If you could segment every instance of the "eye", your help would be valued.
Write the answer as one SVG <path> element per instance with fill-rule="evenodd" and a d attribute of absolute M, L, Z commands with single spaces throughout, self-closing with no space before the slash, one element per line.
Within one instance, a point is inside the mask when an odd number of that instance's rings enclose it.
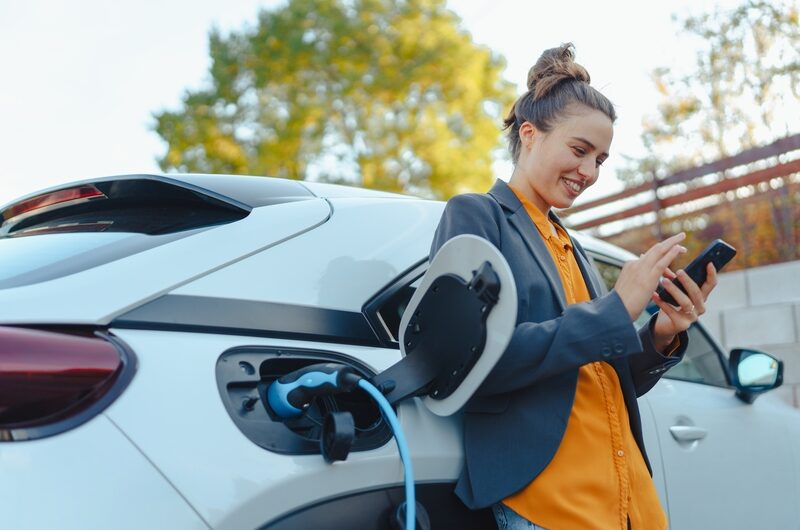
<path fill-rule="evenodd" d="M 586 150 L 583 148 L 579 146 L 573 146 L 572 149 L 574 153 L 578 156 L 582 156 L 586 155 Z"/>
<path fill-rule="evenodd" d="M 596 167 L 601 167 L 606 160 L 607 159 L 597 159 L 596 162 Z"/>

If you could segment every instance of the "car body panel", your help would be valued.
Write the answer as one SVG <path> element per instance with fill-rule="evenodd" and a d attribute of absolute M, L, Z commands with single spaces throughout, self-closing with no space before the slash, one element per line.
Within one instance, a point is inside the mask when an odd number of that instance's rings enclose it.
<path fill-rule="evenodd" d="M 112 331 L 138 353 L 139 372 L 123 395 L 105 412 L 176 487 L 212 527 L 222 529 L 256 528 L 284 514 L 328 498 L 371 489 L 402 484 L 403 470 L 396 445 L 391 441 L 375 450 L 352 453 L 346 461 L 327 465 L 319 455 L 289 456 L 270 452 L 252 443 L 235 426 L 222 404 L 215 382 L 215 365 L 220 355 L 230 348 L 246 345 L 266 345 L 335 351 L 357 357 L 378 372 L 400 359 L 400 350 L 254 338 L 125 329 Z M 457 417 L 441 421 L 415 399 L 399 406 L 398 415 L 405 431 L 414 434 L 408 440 L 417 479 L 420 483 L 456 481 L 461 464 L 460 431 Z"/>
<path fill-rule="evenodd" d="M 667 488 L 669 516 L 673 528 L 791 528 L 798 524 L 796 478 L 791 471 L 793 456 L 785 415 L 774 412 L 784 406 L 776 396 L 763 396 L 750 405 L 735 397 L 733 389 L 677 380 L 665 379 L 647 394 L 647 401 L 654 413 Z M 706 430 L 705 439 L 680 443 L 669 433 L 672 426 L 692 426 Z"/>
<path fill-rule="evenodd" d="M 658 429 L 655 418 L 652 411 L 647 404 L 647 395 L 638 398 L 644 445 L 646 449 L 652 472 L 653 480 L 660 500 L 666 512 L 668 505 L 667 485 L 664 467 L 660 455 L 660 441 L 658 438 Z"/>
<path fill-rule="evenodd" d="M 3 528 L 26 529 L 93 529 L 138 530 L 146 528 L 208 529 L 207 525 L 162 475 L 117 428 L 107 417 L 100 415 L 84 425 L 54 437 L 18 443 L 0 444 L 0 502 Z"/>
<path fill-rule="evenodd" d="M 421 201 L 417 197 L 367 188 L 320 182 L 306 181 L 302 181 L 302 185 L 304 186 L 316 196 L 330 199 L 343 198 L 379 198 L 410 199 L 416 202 Z"/>
<path fill-rule="evenodd" d="M 327 223 L 265 252 L 261 252 L 175 289 L 171 294 L 266 301 L 296 305 L 305 305 L 360 312 L 364 302 L 379 289 L 411 266 L 427 258 L 434 230 L 440 217 L 443 205 L 432 201 L 381 199 L 330 199 L 334 214 Z M 375 230 L 364 230 L 365 223 L 374 226 Z M 338 234 L 352 234 L 358 237 L 342 238 Z M 242 278 L 264 279 L 262 281 L 241 281 Z"/>

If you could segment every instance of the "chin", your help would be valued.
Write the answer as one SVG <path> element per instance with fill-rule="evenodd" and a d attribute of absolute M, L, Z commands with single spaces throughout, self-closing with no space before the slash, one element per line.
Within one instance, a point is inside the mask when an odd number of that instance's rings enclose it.
<path fill-rule="evenodd" d="M 552 207 L 560 210 L 568 208 L 572 206 L 575 200 L 576 199 L 567 199 L 563 198 L 554 201 L 551 203 Z"/>

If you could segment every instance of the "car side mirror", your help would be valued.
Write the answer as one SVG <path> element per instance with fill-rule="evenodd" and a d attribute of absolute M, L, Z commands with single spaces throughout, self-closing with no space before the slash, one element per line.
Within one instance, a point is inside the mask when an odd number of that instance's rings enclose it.
<path fill-rule="evenodd" d="M 755 350 L 737 348 L 730 351 L 729 364 L 732 382 L 736 389 L 736 396 L 748 403 L 752 403 L 758 395 L 781 386 L 783 379 L 783 362 L 769 354 Z"/>

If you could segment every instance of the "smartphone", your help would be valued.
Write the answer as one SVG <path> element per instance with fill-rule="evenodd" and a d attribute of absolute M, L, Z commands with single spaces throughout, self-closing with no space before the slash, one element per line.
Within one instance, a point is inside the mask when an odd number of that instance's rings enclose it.
<path fill-rule="evenodd" d="M 708 246 L 684 269 L 688 276 L 693 279 L 698 286 L 702 286 L 705 282 L 707 277 L 707 263 L 713 263 L 717 273 L 736 255 L 736 249 L 721 239 L 716 239 Z M 678 305 L 672 296 L 666 290 L 663 286 L 659 285 L 656 292 L 662 300 L 672 305 Z M 672 281 L 682 292 L 686 293 L 685 289 L 677 277 Z"/>

